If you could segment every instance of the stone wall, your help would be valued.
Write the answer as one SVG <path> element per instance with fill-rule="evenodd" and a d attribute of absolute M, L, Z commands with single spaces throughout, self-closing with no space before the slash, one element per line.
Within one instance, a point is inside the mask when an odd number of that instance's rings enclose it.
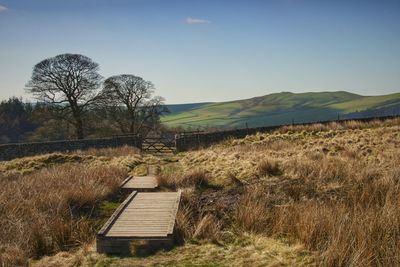
<path fill-rule="evenodd" d="M 84 150 L 90 148 L 106 148 L 119 147 L 125 145 L 133 146 L 142 149 L 143 139 L 137 136 L 119 136 L 115 137 L 94 139 L 56 141 L 32 143 L 28 143 L 6 144 L 0 145 L 0 161 L 9 160 L 22 157 L 55 152 L 67 152 L 77 150 Z M 181 133 L 175 137 L 176 151 L 180 152 L 207 147 L 211 145 L 225 140 L 231 138 L 242 138 L 248 135 L 256 134 L 258 132 L 264 133 L 273 131 L 286 125 L 282 125 L 278 126 L 274 126 L 254 128 L 250 128 L 213 132 Z M 384 120 L 396 118 L 400 116 L 386 116 L 386 117 L 355 119 L 340 120 L 334 122 L 341 123 L 348 121 L 353 120 L 366 122 L 374 120 Z M 328 124 L 334 121 L 321 121 L 323 122 L 318 122 L 294 124 L 295 125 L 308 125 L 316 123 Z"/>
<path fill-rule="evenodd" d="M 231 138 L 244 138 L 245 136 L 255 134 L 259 132 L 261 133 L 270 132 L 287 125 L 281 125 L 279 126 L 275 126 L 252 128 L 238 129 L 234 130 L 214 132 L 205 132 L 186 134 L 184 133 L 177 136 L 175 140 L 176 142 L 176 150 L 179 152 L 207 147 L 211 145 L 225 140 Z M 348 121 L 358 121 L 367 122 L 375 120 L 384 120 L 396 118 L 399 118 L 399 116 L 386 116 L 384 117 L 365 118 L 357 119 L 349 119 L 330 121 L 324 121 L 307 123 L 303 123 L 293 124 L 294 125 L 309 125 L 317 123 L 326 124 L 334 122 L 341 123 Z"/>
<path fill-rule="evenodd" d="M 249 128 L 244 129 L 240 129 L 225 131 L 211 132 L 188 134 L 181 134 L 175 138 L 176 146 L 176 150 L 179 152 L 207 147 L 211 145 L 225 140 L 231 138 L 243 138 L 249 135 L 255 134 L 258 132 L 266 132 L 274 130 L 282 126 L 273 126 L 269 127 Z"/>
<path fill-rule="evenodd" d="M 0 159 L 1 161 L 41 154 L 57 152 L 68 152 L 76 150 L 85 150 L 91 148 L 108 148 L 119 147 L 125 145 L 133 146 L 141 149 L 142 145 L 142 139 L 137 136 L 117 136 L 119 137 L 102 138 L 94 139 L 72 140 L 54 141 L 44 142 L 26 143 L 22 143 L 8 144 L 0 145 Z"/>

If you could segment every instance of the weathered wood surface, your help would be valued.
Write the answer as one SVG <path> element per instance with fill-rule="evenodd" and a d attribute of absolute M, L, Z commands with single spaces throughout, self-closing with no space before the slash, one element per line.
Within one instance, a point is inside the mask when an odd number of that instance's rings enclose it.
<path fill-rule="evenodd" d="M 139 190 L 152 190 L 157 188 L 158 187 L 158 183 L 156 177 L 152 176 L 129 176 L 128 178 L 124 180 L 121 186 L 122 189 Z"/>
<path fill-rule="evenodd" d="M 148 137 L 143 140 L 142 146 L 142 150 L 147 152 L 150 153 L 158 154 L 173 153 L 176 151 L 175 142 L 175 138 L 152 137 Z"/>
<path fill-rule="evenodd" d="M 136 240 L 144 240 L 151 243 L 153 247 L 171 247 L 173 243 L 173 233 L 175 222 L 176 214 L 178 210 L 181 194 L 181 192 L 137 192 L 140 191 L 151 191 L 158 187 L 157 180 L 153 175 L 137 177 L 129 176 L 121 185 L 122 189 L 128 191 L 134 190 L 118 208 L 98 233 L 96 240 L 97 251 L 100 253 L 130 255 L 130 242 Z M 149 167 L 149 174 L 155 174 L 154 168 Z"/>
<path fill-rule="evenodd" d="M 103 227 L 98 234 L 98 237 L 105 239 L 109 238 L 138 239 L 170 239 L 172 235 L 174 227 L 176 214 L 179 206 L 181 192 L 151 192 L 147 193 L 143 192 L 133 192 L 116 211 L 106 224 Z"/>
<path fill-rule="evenodd" d="M 129 204 L 136 195 L 138 193 L 135 191 L 133 191 L 124 201 L 115 211 L 98 233 L 98 236 L 104 236 L 121 214 L 126 206 Z"/>

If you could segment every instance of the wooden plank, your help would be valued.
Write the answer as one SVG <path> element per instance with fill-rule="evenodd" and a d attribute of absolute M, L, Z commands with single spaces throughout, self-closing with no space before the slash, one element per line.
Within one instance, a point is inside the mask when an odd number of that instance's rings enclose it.
<path fill-rule="evenodd" d="M 169 227 L 169 219 L 168 222 L 164 222 L 160 221 L 152 223 L 144 223 L 137 221 L 139 222 L 119 223 L 114 225 L 117 226 L 113 228 L 115 228 L 121 226 L 121 227 L 123 226 L 130 225 L 128 226 L 136 225 L 140 228 L 145 228 L 143 227 L 149 228 L 147 227 L 151 225 L 154 226 L 163 226 L 168 225 Z"/>
<path fill-rule="evenodd" d="M 124 180 L 125 181 L 121 184 L 121 188 L 126 189 L 131 189 L 135 190 L 140 189 L 154 189 L 158 187 L 158 183 L 156 177 L 152 176 L 131 176 Z"/>
<path fill-rule="evenodd" d="M 151 234 L 143 234 L 136 236 L 132 237 L 130 233 L 120 233 L 116 234 L 110 234 L 109 237 L 112 238 L 126 238 L 132 240 L 144 240 L 142 239 L 148 240 L 149 238 L 158 239 L 163 239 L 169 237 L 167 236 L 163 236 Z"/>
<path fill-rule="evenodd" d="M 178 210 L 181 196 L 181 190 L 179 190 L 177 194 L 176 199 L 174 205 L 172 209 L 172 214 L 174 219 L 170 224 L 168 233 L 171 234 L 173 233 L 173 229 L 174 229 L 176 215 Z"/>
<path fill-rule="evenodd" d="M 133 176 L 128 176 L 120 185 L 120 187 L 123 187 L 132 177 Z"/>
<path fill-rule="evenodd" d="M 108 220 L 98 233 L 99 235 L 103 235 L 111 228 L 113 224 L 118 218 L 120 216 L 124 209 L 132 200 L 137 194 L 137 192 L 135 191 L 131 193 L 127 198 L 117 209 Z"/>
<path fill-rule="evenodd" d="M 172 234 L 175 221 L 176 214 L 179 204 L 181 193 L 180 191 L 178 192 L 168 192 L 146 193 L 143 192 L 131 194 L 117 210 L 102 229 L 98 234 L 107 237 L 130 237 L 134 238 L 143 237 L 143 238 L 150 237 L 166 237 Z"/>
<path fill-rule="evenodd" d="M 176 214 L 179 206 L 181 192 L 168 192 L 148 193 L 135 191 L 122 203 L 99 232 L 96 239 L 96 245 L 98 253 L 125 254 L 130 254 L 130 242 L 134 240 L 145 240 L 154 244 L 171 247 L 173 243 L 173 230 L 175 223 Z M 125 185 L 130 181 L 125 181 Z"/>
<path fill-rule="evenodd" d="M 167 232 L 167 227 L 162 228 L 154 229 L 150 231 L 149 230 L 148 228 L 144 228 L 138 229 L 133 232 L 132 232 L 131 228 L 133 227 L 130 228 L 126 227 L 128 228 L 123 228 L 116 230 L 111 231 L 106 235 L 108 236 L 109 235 L 121 233 L 127 233 L 131 235 L 132 236 L 139 236 L 143 234 L 151 234 L 155 236 L 164 236 L 168 235 Z"/>

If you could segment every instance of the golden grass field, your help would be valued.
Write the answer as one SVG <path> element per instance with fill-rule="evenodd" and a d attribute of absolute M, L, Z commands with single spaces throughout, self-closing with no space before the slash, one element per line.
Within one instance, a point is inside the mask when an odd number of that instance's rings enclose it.
<path fill-rule="evenodd" d="M 28 260 L 35 266 L 399 266 L 400 260 L 400 119 L 366 123 L 354 122 L 339 124 L 285 127 L 275 132 L 248 136 L 242 139 L 227 140 L 210 148 L 163 157 L 141 155 L 138 151 L 127 148 L 45 155 L 0 163 L 1 206 L 0 261 L 4 266 L 22 265 Z M 94 241 L 95 233 L 121 200 L 116 188 L 128 173 L 145 174 L 147 164 L 159 166 L 158 178 L 162 191 L 182 188 L 184 192 L 176 224 L 176 247 L 169 251 L 161 251 L 125 258 L 109 257 L 95 253 Z"/>

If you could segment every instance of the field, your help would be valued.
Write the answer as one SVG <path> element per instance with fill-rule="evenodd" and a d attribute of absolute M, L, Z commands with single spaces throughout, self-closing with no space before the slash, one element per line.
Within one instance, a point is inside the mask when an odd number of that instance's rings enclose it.
<path fill-rule="evenodd" d="M 343 117 L 348 116 L 360 117 L 365 116 L 388 115 L 392 115 L 400 112 L 400 93 L 381 96 L 363 96 L 346 92 L 303 93 L 299 94 L 285 92 L 242 100 L 217 103 L 193 104 L 188 106 L 182 105 L 181 109 L 177 108 L 178 104 L 173 106 L 170 114 L 163 117 L 162 120 L 165 125 L 170 127 L 199 128 L 244 128 L 247 126 L 254 127 L 287 124 L 293 121 L 298 122 L 305 122 L 329 120 L 337 119 L 338 115 Z"/>
<path fill-rule="evenodd" d="M 241 139 L 231 139 L 206 149 L 181 153 L 174 156 L 158 157 L 143 154 L 127 148 L 46 155 L 0 163 L 2 191 L 0 197 L 2 211 L 0 241 L 0 262 L 7 266 L 24 263 L 29 257 L 33 266 L 313 266 L 399 266 L 400 259 L 400 119 L 381 122 L 375 121 L 369 123 L 351 122 L 337 124 L 284 127 L 272 133 L 261 133 Z M 122 258 L 95 254 L 94 234 L 120 201 L 116 186 L 128 173 L 145 174 L 147 164 L 158 165 L 158 179 L 162 190 L 174 190 L 180 187 L 184 192 L 176 224 L 176 246 L 170 251 L 142 252 L 138 243 L 133 245 L 137 256 Z"/>

